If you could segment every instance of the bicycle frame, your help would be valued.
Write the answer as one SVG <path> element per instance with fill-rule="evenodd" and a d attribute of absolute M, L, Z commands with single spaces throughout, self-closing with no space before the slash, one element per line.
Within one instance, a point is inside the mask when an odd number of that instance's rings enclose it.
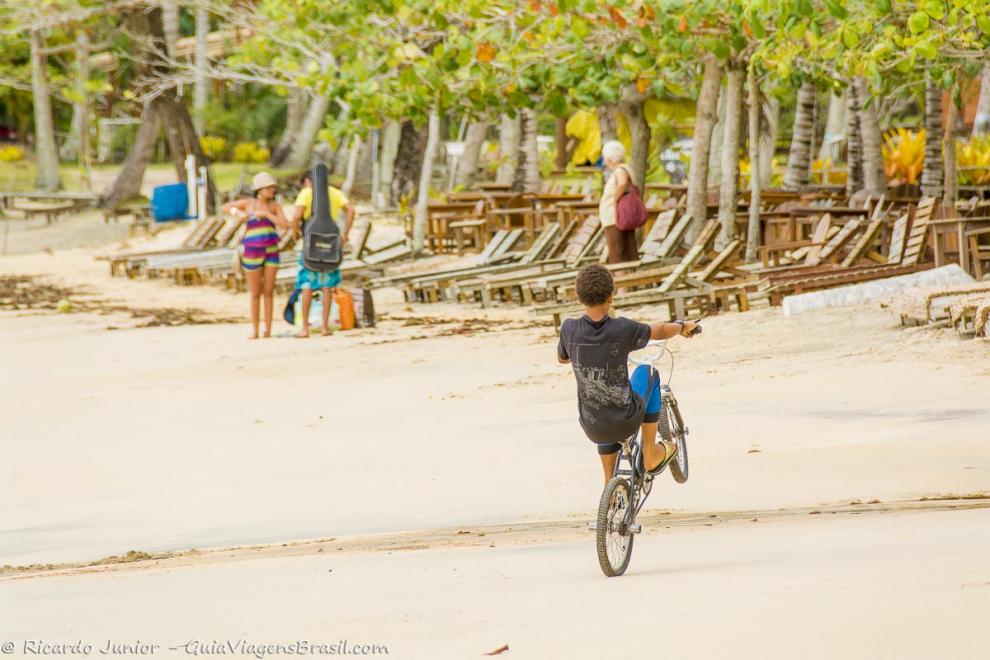
<path fill-rule="evenodd" d="M 642 427 L 637 432 L 621 442 L 621 447 L 612 477 L 623 476 L 627 478 L 630 484 L 631 500 L 630 505 L 626 512 L 624 524 L 628 526 L 633 524 L 653 488 L 643 489 L 646 482 L 651 482 L 656 475 L 649 475 L 641 468 L 642 440 Z M 665 341 L 654 341 L 648 345 L 660 348 L 659 352 L 644 359 L 629 359 L 635 364 L 655 368 L 655 363 L 668 351 Z M 661 399 L 668 401 L 667 405 L 674 413 L 680 423 L 680 417 L 672 391 L 666 383 L 660 383 Z M 666 410 L 662 408 L 662 413 L 667 414 Z"/>

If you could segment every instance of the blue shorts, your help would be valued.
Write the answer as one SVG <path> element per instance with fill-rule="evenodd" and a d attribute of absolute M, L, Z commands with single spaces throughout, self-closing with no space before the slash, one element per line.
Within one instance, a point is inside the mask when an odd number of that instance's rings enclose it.
<path fill-rule="evenodd" d="M 648 365 L 639 365 L 630 377 L 630 381 L 633 392 L 646 402 L 644 423 L 658 422 L 661 405 L 660 378 L 658 373 L 653 369 L 654 376 L 650 390 L 647 394 L 647 389 L 650 385 L 649 380 L 651 369 Z"/>
<path fill-rule="evenodd" d="M 335 288 L 341 284 L 342 278 L 339 271 L 318 272 L 307 269 L 304 265 L 302 255 L 300 255 L 296 283 L 296 289 L 306 289 L 315 290 L 327 288 Z"/>

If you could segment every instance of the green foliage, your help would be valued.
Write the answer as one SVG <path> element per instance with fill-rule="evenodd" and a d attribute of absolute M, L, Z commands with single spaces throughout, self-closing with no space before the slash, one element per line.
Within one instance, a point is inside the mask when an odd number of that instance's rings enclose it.
<path fill-rule="evenodd" d="M 269 86 L 257 84 L 230 86 L 225 87 L 222 93 L 210 99 L 203 114 L 207 134 L 223 138 L 230 144 L 243 141 L 258 141 L 273 142 L 280 136 L 285 124 L 285 101 L 277 91 Z"/>

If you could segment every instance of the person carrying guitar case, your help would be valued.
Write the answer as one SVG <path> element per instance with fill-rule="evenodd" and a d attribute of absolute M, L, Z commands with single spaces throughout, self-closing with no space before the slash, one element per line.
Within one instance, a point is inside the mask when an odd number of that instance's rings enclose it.
<path fill-rule="evenodd" d="M 327 182 L 328 175 L 326 164 L 317 164 L 311 173 L 304 176 L 303 187 L 295 202 L 296 208 L 292 223 L 293 233 L 298 237 L 302 226 L 303 248 L 300 254 L 296 285 L 302 301 L 302 330 L 295 336 L 302 338 L 309 337 L 309 314 L 314 290 L 320 290 L 322 302 L 322 335 L 331 335 L 329 324 L 330 306 L 333 296 L 333 290 L 339 286 L 342 280 L 339 270 L 343 255 L 343 249 L 354 221 L 355 209 L 344 194 L 340 190 L 330 187 Z M 346 213 L 343 234 L 334 220 L 342 211 Z"/>

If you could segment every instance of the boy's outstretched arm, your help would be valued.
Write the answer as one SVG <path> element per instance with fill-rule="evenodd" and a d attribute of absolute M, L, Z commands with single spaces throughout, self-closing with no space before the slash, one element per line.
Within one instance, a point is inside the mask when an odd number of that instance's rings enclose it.
<path fill-rule="evenodd" d="M 651 339 L 656 340 L 665 340 L 678 335 L 688 338 L 692 338 L 691 332 L 699 324 L 689 321 L 677 322 L 662 322 L 651 324 Z"/>

